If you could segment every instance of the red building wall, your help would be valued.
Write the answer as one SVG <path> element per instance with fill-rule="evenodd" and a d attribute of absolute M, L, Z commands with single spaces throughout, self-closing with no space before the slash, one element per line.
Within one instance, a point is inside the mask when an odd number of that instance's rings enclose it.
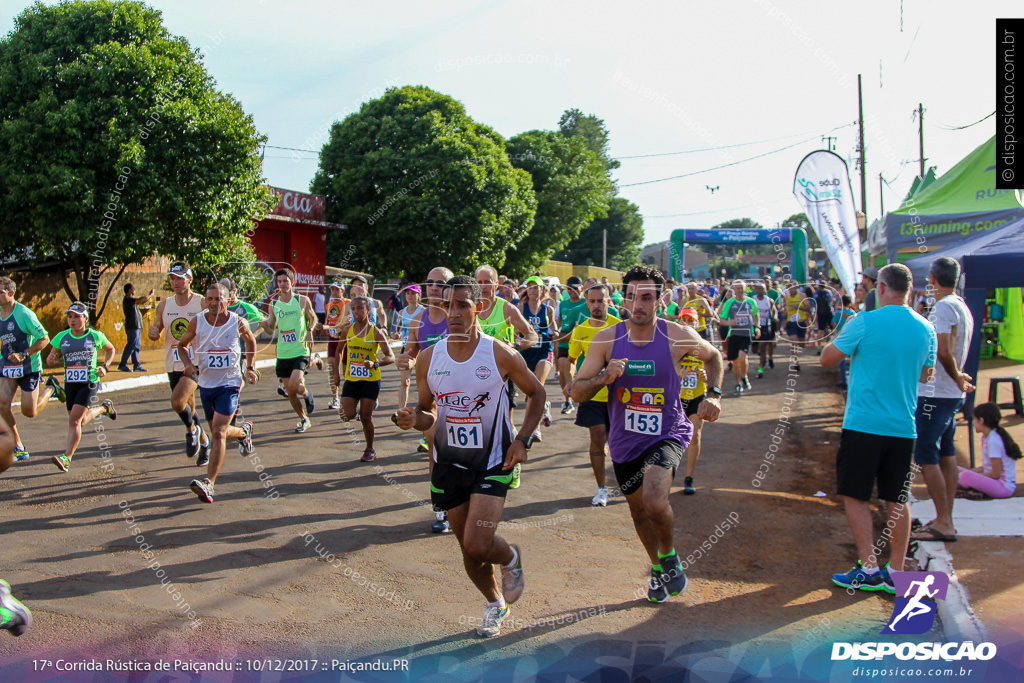
<path fill-rule="evenodd" d="M 299 291 L 308 292 L 325 283 L 326 253 L 326 231 L 329 225 L 324 222 L 325 212 L 324 197 L 271 187 L 271 190 L 281 198 L 270 215 L 258 223 L 251 242 L 259 260 L 275 268 L 289 267 L 296 273 L 296 286 Z"/>

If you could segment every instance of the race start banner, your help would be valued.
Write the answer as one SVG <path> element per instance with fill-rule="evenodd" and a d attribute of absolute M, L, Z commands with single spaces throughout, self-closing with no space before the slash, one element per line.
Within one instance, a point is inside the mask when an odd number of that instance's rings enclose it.
<path fill-rule="evenodd" d="M 808 217 L 846 291 L 852 295 L 862 273 L 860 240 L 851 184 L 847 165 L 841 157 L 829 151 L 819 150 L 809 154 L 801 161 L 796 172 L 793 189 L 795 195 Z"/>

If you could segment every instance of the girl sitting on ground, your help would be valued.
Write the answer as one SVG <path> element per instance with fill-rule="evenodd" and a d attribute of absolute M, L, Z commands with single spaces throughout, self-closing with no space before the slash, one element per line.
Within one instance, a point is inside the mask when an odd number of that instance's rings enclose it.
<path fill-rule="evenodd" d="M 1001 414 L 999 407 L 994 403 L 989 402 L 977 405 L 973 412 L 975 419 L 975 430 L 982 434 L 982 453 L 983 465 L 980 472 L 959 467 L 959 485 L 979 491 L 993 498 L 1009 498 L 1016 492 L 1016 461 L 1022 457 L 1021 449 L 1004 428 L 1000 426 Z"/>

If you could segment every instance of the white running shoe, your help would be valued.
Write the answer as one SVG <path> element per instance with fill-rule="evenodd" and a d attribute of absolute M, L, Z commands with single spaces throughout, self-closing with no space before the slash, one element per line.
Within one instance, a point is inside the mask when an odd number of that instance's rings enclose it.
<path fill-rule="evenodd" d="M 608 503 L 608 492 L 607 487 L 602 487 L 597 489 L 597 493 L 593 498 L 591 504 L 596 507 L 597 506 L 606 507 Z"/>
<path fill-rule="evenodd" d="M 496 606 L 488 606 L 481 623 L 477 628 L 477 634 L 484 637 L 494 637 L 500 634 L 500 628 L 503 621 L 509 614 L 510 609 L 507 604 L 503 609 Z"/>
<path fill-rule="evenodd" d="M 302 433 L 308 430 L 311 426 L 311 420 L 307 417 L 303 417 L 297 424 L 295 430 L 296 433 Z"/>

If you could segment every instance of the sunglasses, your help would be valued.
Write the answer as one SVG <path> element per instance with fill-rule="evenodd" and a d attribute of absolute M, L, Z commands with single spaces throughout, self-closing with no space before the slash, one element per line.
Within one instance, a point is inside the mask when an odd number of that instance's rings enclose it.
<path fill-rule="evenodd" d="M 424 281 L 425 285 L 429 286 L 431 285 L 442 286 L 446 285 L 446 281 L 442 280 L 431 280 L 429 279 Z"/>

